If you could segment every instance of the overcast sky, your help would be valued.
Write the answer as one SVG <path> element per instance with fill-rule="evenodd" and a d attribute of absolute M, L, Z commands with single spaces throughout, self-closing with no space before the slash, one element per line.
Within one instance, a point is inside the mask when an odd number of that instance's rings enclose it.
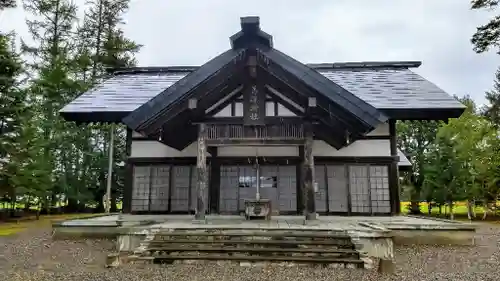
<path fill-rule="evenodd" d="M 484 11 L 470 11 L 468 0 L 317 0 L 209 0 L 132 0 L 129 13 L 125 15 L 125 35 L 144 46 L 137 58 L 141 66 L 200 65 L 229 48 L 229 36 L 239 30 L 239 16 L 260 15 L 262 29 L 274 37 L 274 47 L 305 63 L 358 61 L 419 60 L 424 62 L 417 72 L 451 94 L 463 95 L 470 94 L 480 103 L 484 102 L 484 91 L 491 89 L 496 68 L 500 65 L 500 57 L 493 52 L 478 55 L 473 52 L 470 38 L 477 26 L 488 21 L 496 13 Z M 20 7 L 14 10 L 4 11 L 0 18 L 0 29 L 5 30 L 16 30 L 20 36 L 29 37 L 24 22 L 26 16 Z M 83 7 L 84 0 L 74 0 Z"/>

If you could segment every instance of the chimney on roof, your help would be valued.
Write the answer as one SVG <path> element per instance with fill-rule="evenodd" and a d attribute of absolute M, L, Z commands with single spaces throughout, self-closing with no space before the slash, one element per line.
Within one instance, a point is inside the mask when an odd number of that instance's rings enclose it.
<path fill-rule="evenodd" d="M 252 47 L 262 47 L 273 48 L 273 41 L 272 36 L 266 33 L 260 29 L 260 18 L 257 16 L 248 16 L 240 18 L 241 30 L 232 36 L 230 38 L 231 45 L 232 49 L 236 49 Z"/>
<path fill-rule="evenodd" d="M 241 24 L 241 28 L 243 32 L 251 32 L 255 33 L 259 31 L 260 29 L 260 18 L 256 16 L 250 16 L 246 17 L 241 17 L 240 20 Z"/>

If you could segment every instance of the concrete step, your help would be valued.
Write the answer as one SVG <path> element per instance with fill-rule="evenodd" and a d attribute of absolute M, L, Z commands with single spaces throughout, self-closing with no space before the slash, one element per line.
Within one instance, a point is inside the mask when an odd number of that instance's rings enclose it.
<path fill-rule="evenodd" d="M 285 257 L 298 256 L 317 257 L 321 256 L 325 257 L 352 258 L 359 259 L 360 256 L 358 252 L 354 250 L 340 249 L 326 249 L 318 248 L 314 249 L 298 248 L 262 248 L 240 247 L 236 248 L 224 246 L 218 247 L 211 246 L 207 247 L 192 246 L 190 247 L 151 247 L 146 249 L 141 255 L 144 256 L 151 256 L 156 257 L 168 255 L 176 256 L 181 255 L 205 255 L 209 253 L 219 253 L 220 256 L 225 255 L 231 255 L 253 256 L 257 255 L 268 256 L 281 256 Z"/>
<path fill-rule="evenodd" d="M 173 232 L 163 231 L 155 232 L 155 237 L 183 237 L 193 236 L 204 237 L 223 237 L 227 236 L 234 237 L 270 237 L 277 238 L 281 237 L 314 238 L 324 238 L 347 239 L 351 238 L 347 233 L 341 232 L 331 232 L 325 231 L 321 232 L 301 231 L 271 231 L 263 229 L 264 230 L 245 230 L 235 229 L 233 230 L 219 230 L 215 231 L 211 230 L 193 231 L 171 231 Z"/>
<path fill-rule="evenodd" d="M 196 229 L 176 230 L 160 230 L 150 234 L 149 238 L 140 243 L 140 247 L 134 251 L 133 259 L 166 263 L 171 263 L 177 260 L 209 260 L 222 261 L 226 260 L 235 261 L 256 262 L 260 261 L 269 262 L 277 262 L 337 264 L 342 267 L 348 264 L 355 268 L 364 267 L 364 263 L 354 245 L 350 236 L 344 232 L 332 231 L 304 231 L 253 229 L 249 230 L 241 229 Z"/>
<path fill-rule="evenodd" d="M 184 247 L 150 247 L 146 249 L 145 254 L 167 254 L 175 252 L 180 253 L 192 252 L 201 253 L 238 253 L 261 254 L 274 254 L 278 255 L 295 254 L 315 254 L 345 256 L 359 257 L 359 253 L 355 250 L 343 249 L 315 248 L 265 248 L 237 247 L 238 248 L 224 246 L 218 247 L 211 246 L 207 247 L 200 246 L 194 247 Z"/>
<path fill-rule="evenodd" d="M 141 260 L 156 263 L 172 263 L 177 260 L 188 260 L 193 261 L 197 260 L 214 261 L 220 261 L 224 260 L 231 261 L 260 262 L 288 262 L 314 264 L 340 264 L 346 267 L 359 268 L 364 268 L 364 261 L 357 258 L 347 258 L 325 257 L 312 257 L 290 256 L 243 256 L 227 255 L 227 256 L 216 254 L 210 255 L 195 256 L 191 255 L 170 255 L 154 257 L 155 256 L 129 256 L 128 261 Z"/>
<path fill-rule="evenodd" d="M 225 236 L 221 237 L 209 236 L 176 237 L 179 239 L 173 239 L 170 237 L 159 237 L 155 236 L 152 240 L 144 241 L 140 244 L 142 248 L 159 247 L 173 245 L 183 246 L 196 245 L 208 245 L 206 244 L 225 246 L 251 246 L 256 248 L 269 247 L 293 248 L 302 247 L 307 248 L 320 247 L 324 247 L 340 249 L 354 249 L 355 247 L 350 238 L 345 238 L 331 237 L 329 238 L 287 237 L 245 236 Z"/>

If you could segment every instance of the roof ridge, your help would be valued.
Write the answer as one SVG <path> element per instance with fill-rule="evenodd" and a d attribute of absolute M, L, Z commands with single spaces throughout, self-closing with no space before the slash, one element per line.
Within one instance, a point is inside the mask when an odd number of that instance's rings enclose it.
<path fill-rule="evenodd" d="M 344 62 L 330 63 L 326 63 L 306 64 L 311 68 L 319 70 L 324 69 L 352 68 L 415 68 L 419 67 L 422 63 L 421 61 L 367 61 L 361 62 Z"/>
<path fill-rule="evenodd" d="M 115 75 L 128 74 L 151 73 L 157 73 L 180 72 L 190 72 L 194 71 L 200 67 L 198 66 L 165 66 L 167 67 L 161 66 L 156 66 L 152 67 L 135 67 L 115 68 L 111 68 L 107 69 L 107 73 Z"/>
<path fill-rule="evenodd" d="M 346 69 L 347 68 L 351 69 L 356 68 L 418 68 L 423 63 L 420 61 L 366 61 L 364 62 L 348 62 L 326 63 L 308 63 L 307 66 L 316 70 Z M 137 67 L 115 68 L 111 68 L 106 71 L 110 74 L 116 75 L 129 74 L 152 73 L 184 72 L 192 72 L 199 68 L 199 66 L 155 66 L 153 67 Z"/>

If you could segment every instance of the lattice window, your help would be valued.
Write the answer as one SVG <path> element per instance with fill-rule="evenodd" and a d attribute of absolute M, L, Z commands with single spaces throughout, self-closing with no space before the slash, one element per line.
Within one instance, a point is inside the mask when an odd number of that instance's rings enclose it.
<path fill-rule="evenodd" d="M 151 200 L 150 211 L 167 211 L 168 209 L 169 188 L 170 180 L 170 167 L 162 165 L 160 166 L 152 166 L 151 177 L 152 182 L 151 185 Z"/>
<path fill-rule="evenodd" d="M 367 164 L 363 166 L 349 166 L 350 177 L 349 177 L 351 197 L 351 211 L 355 213 L 371 213 L 370 190 L 369 185 L 368 168 Z"/>
<path fill-rule="evenodd" d="M 370 166 L 370 189 L 372 205 L 372 209 L 373 213 L 390 213 L 391 210 L 390 205 L 389 182 L 388 173 L 388 166 Z"/>
<path fill-rule="evenodd" d="M 145 211 L 149 210 L 150 185 L 150 166 L 135 166 L 133 173 L 134 177 L 132 194 L 131 209 L 133 211 Z"/>

